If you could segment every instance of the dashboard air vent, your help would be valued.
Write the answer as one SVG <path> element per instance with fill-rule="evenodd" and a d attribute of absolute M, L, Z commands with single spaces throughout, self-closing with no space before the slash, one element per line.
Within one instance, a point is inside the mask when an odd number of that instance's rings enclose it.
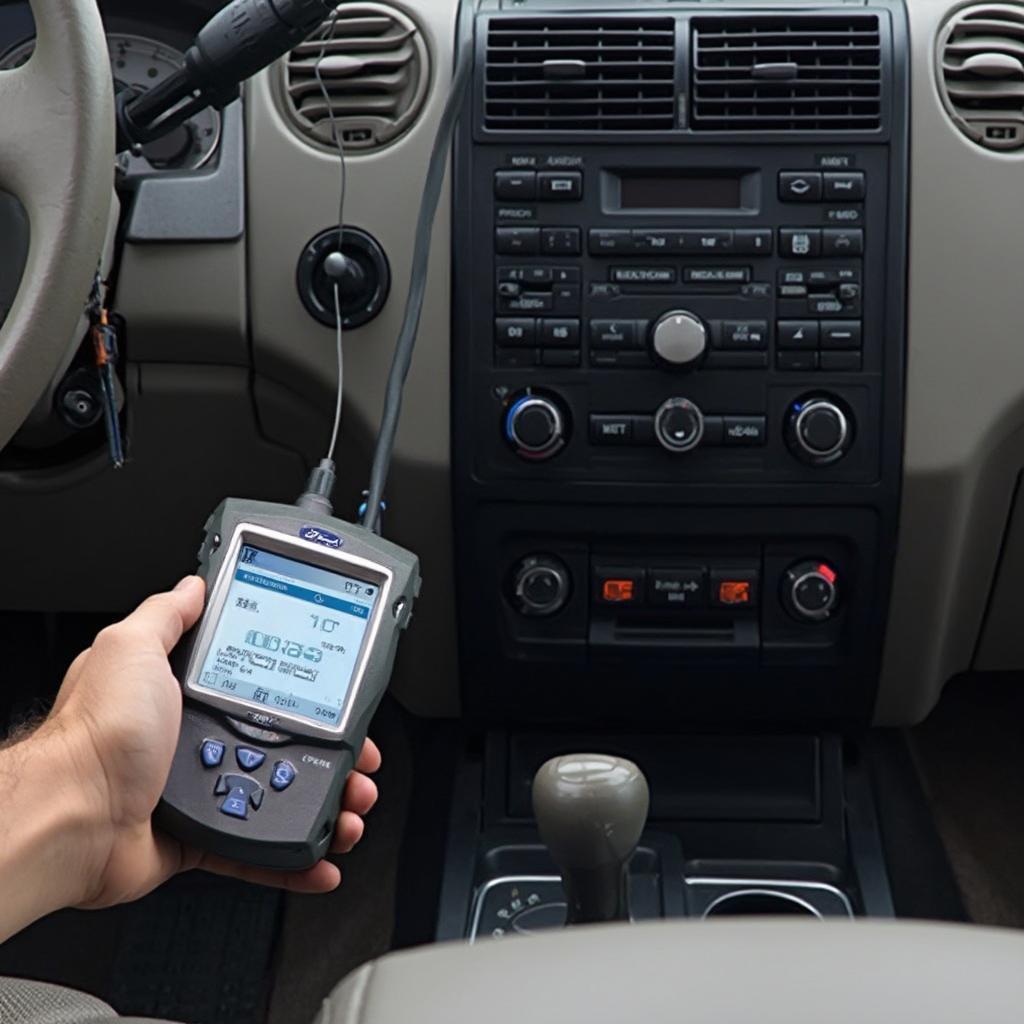
<path fill-rule="evenodd" d="M 671 18 L 625 17 L 573 17 L 529 18 L 492 18 L 488 29 L 484 92 L 484 125 L 492 131 L 593 132 L 656 132 L 676 129 L 675 46 L 675 20 Z"/>
<path fill-rule="evenodd" d="M 740 17 L 698 17 L 693 20 L 692 129 L 700 131 L 797 131 L 834 132 L 878 130 L 882 119 L 882 53 L 879 21 L 877 15 L 847 14 L 829 16 L 791 15 Z"/>
<path fill-rule="evenodd" d="M 417 25 L 407 15 L 385 4 L 353 2 L 340 6 L 319 32 L 297 46 L 281 64 L 284 108 L 294 127 L 307 138 L 323 144 L 332 145 L 331 111 L 346 149 L 366 152 L 378 149 L 398 138 L 412 126 L 424 105 L 429 83 L 429 53 Z M 316 75 L 317 63 L 330 103 L 326 100 Z M 330 30 L 330 36 L 324 45 L 324 35 Z"/>
<path fill-rule="evenodd" d="M 1024 147 L 1024 5 L 987 4 L 961 8 L 944 27 L 939 37 L 937 60 L 940 90 L 947 110 L 961 131 L 974 141 L 987 148 L 1004 151 Z"/>

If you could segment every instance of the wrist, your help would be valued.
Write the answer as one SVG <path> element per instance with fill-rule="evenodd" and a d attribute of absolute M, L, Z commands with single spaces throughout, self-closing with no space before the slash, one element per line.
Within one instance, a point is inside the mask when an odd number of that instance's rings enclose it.
<path fill-rule="evenodd" d="M 112 836 L 104 772 L 82 731 L 54 717 L 25 739 L 0 752 L 0 777 L 13 813 L 7 816 L 8 828 L 0 828 L 4 841 L 0 862 L 19 886 L 8 889 L 23 907 L 27 922 L 65 906 L 74 906 L 86 900 L 96 884 L 111 848 Z"/>

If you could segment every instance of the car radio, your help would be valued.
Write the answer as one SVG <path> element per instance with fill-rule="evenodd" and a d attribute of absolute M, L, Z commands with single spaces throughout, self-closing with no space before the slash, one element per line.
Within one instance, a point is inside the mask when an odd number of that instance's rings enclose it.
<path fill-rule="evenodd" d="M 522 706 L 524 684 L 549 716 L 569 707 L 576 686 L 598 714 L 607 674 L 642 665 L 655 681 L 687 670 L 686 707 L 732 705 L 744 685 L 707 681 L 734 668 L 753 669 L 751 713 L 763 702 L 791 715 L 786 702 L 810 680 L 848 675 L 850 686 L 811 690 L 802 707 L 821 716 L 868 713 L 889 569 L 880 559 L 894 538 L 902 413 L 905 107 L 901 9 L 697 13 L 584 15 L 568 9 L 540 18 L 489 11 L 479 15 L 476 95 L 457 150 L 453 454 L 461 559 L 478 577 L 463 576 L 462 617 L 468 704 Z M 522 581 L 523 567 L 546 567 L 559 602 L 538 614 Z M 746 603 L 719 602 L 712 581 L 731 567 L 741 571 Z M 675 683 L 653 682 L 648 711 L 655 715 L 681 698 Z M 503 669 L 482 694 L 472 681 L 496 648 L 504 653 Z M 754 67 L 782 61 L 792 82 L 763 86 Z M 630 584 L 610 600 L 598 584 L 608 564 Z M 563 55 L 585 65 L 569 82 L 546 76 Z M 729 133 L 698 116 L 697 96 L 714 112 L 739 126 Z M 662 570 L 686 588 L 668 600 L 652 587 Z M 805 616 L 794 583 L 829 599 Z M 825 95 L 842 80 L 845 102 L 831 106 Z M 818 76 L 816 97 L 801 95 L 802 81 Z M 481 598 L 480 566 L 491 571 Z"/>

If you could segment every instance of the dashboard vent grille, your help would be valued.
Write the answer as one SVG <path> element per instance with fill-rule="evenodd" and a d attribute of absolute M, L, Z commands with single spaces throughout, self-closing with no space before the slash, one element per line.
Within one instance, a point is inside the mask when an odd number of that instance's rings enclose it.
<path fill-rule="evenodd" d="M 372 151 L 394 141 L 413 125 L 426 99 L 429 81 L 429 58 L 426 44 L 416 24 L 403 13 L 382 3 L 353 3 L 342 4 L 320 30 L 298 46 L 281 63 L 284 106 L 293 126 L 306 138 L 332 146 L 331 115 L 332 111 L 346 150 Z M 317 63 L 330 103 L 326 101 L 316 75 Z M 323 39 L 330 32 L 325 49 Z"/>
<path fill-rule="evenodd" d="M 880 129 L 882 117 L 882 55 L 879 19 L 874 14 L 826 16 L 701 17 L 693 20 L 692 128 L 703 131 L 868 131 Z"/>
<path fill-rule="evenodd" d="M 569 17 L 565 18 L 496 18 L 489 22 L 484 87 L 484 125 L 493 131 L 611 132 L 668 132 L 676 127 L 675 50 L 675 20 L 671 18 Z"/>
<path fill-rule="evenodd" d="M 994 150 L 1012 150 L 1024 147 L 1024 6 L 1000 4 L 974 6 L 962 9 L 943 27 L 938 44 L 939 83 L 946 108 L 962 132 L 981 145 Z"/>

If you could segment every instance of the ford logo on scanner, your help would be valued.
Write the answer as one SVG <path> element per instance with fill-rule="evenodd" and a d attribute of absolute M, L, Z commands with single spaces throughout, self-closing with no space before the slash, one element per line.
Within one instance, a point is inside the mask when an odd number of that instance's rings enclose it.
<path fill-rule="evenodd" d="M 323 546 L 335 549 L 341 548 L 344 542 L 342 538 L 336 534 L 332 532 L 319 527 L 311 526 L 303 526 L 299 532 L 300 538 L 304 540 L 319 544 Z"/>

